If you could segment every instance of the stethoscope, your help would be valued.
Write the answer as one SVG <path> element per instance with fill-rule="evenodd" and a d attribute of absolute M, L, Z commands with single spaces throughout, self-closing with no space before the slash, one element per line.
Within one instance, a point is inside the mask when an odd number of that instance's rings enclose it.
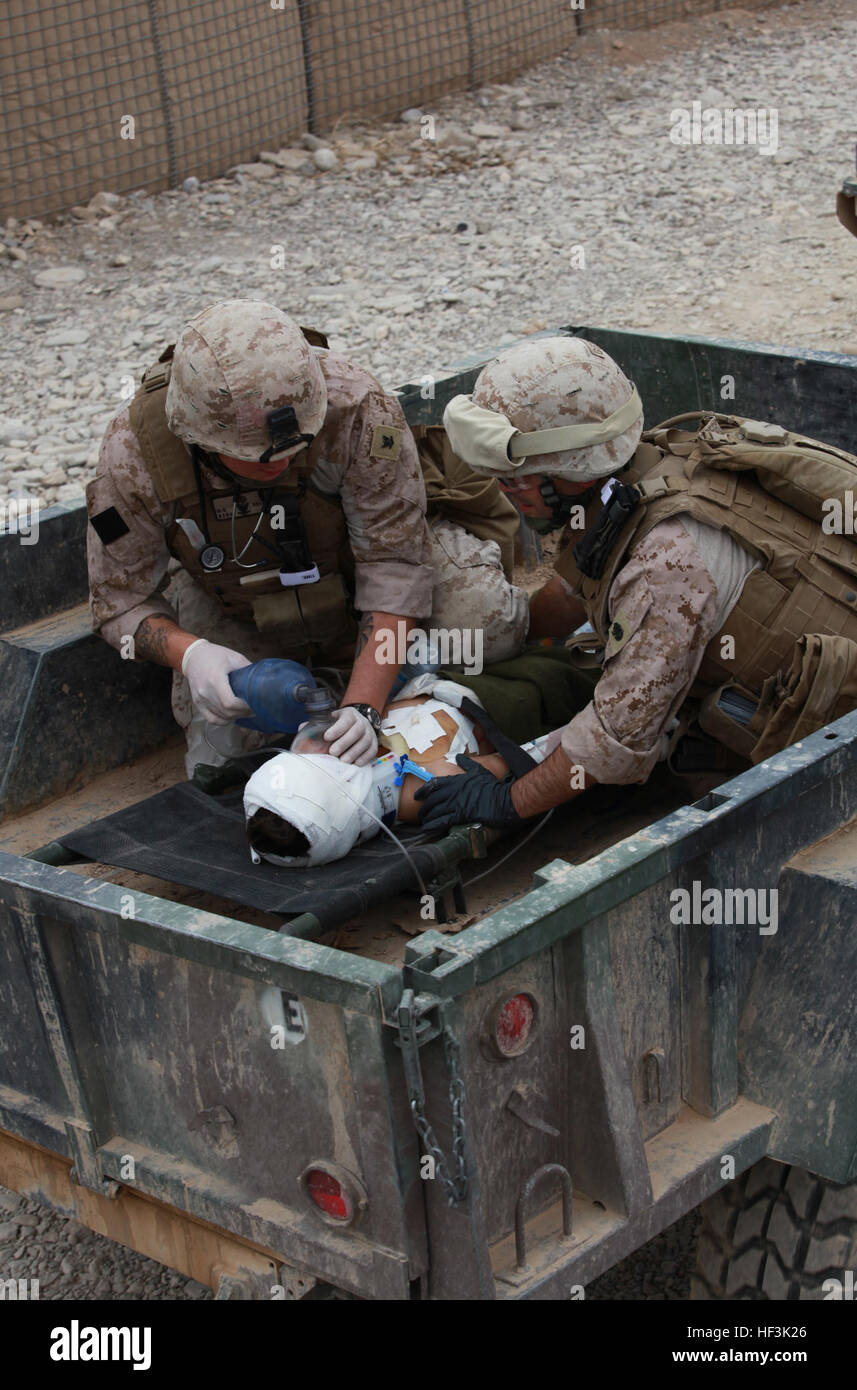
<path fill-rule="evenodd" d="M 267 561 L 243 563 L 242 558 L 255 539 L 277 556 L 277 550 L 263 537 L 258 535 L 261 524 L 270 511 L 274 488 L 256 488 L 262 500 L 262 508 L 254 528 L 239 554 L 237 550 L 236 523 L 238 512 L 237 500 L 242 491 L 238 484 L 234 484 L 231 522 L 232 560 L 228 562 L 245 569 L 257 569 L 265 565 Z M 212 543 L 209 532 L 205 492 L 203 487 L 198 449 L 194 448 L 192 458 L 200 511 L 201 524 L 200 528 L 203 544 L 198 553 L 200 564 L 207 573 L 214 573 L 222 570 L 227 561 L 226 554 L 222 547 Z M 223 476 L 218 468 L 209 460 L 209 465 L 218 476 Z"/>

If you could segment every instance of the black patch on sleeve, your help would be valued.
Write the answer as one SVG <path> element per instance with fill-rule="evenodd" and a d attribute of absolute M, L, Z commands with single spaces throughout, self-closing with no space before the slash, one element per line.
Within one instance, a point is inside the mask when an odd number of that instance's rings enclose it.
<path fill-rule="evenodd" d="M 106 546 L 128 534 L 130 529 L 116 508 L 112 506 L 90 518 L 92 525 L 102 542 Z"/>

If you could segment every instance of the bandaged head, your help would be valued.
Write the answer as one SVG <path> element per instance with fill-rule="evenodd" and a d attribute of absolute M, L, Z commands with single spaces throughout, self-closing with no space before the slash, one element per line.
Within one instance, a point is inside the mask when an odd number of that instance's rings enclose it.
<path fill-rule="evenodd" d="M 371 768 L 343 763 L 339 758 L 325 754 L 296 754 L 284 752 L 264 763 L 249 779 L 244 789 L 244 806 L 248 837 L 253 854 L 272 863 L 289 867 L 326 864 L 345 856 L 355 844 L 377 832 L 377 821 L 368 811 L 379 817 L 382 811 Z"/>
<path fill-rule="evenodd" d="M 584 482 L 616 472 L 633 456 L 643 430 L 643 408 L 638 392 L 614 361 L 602 349 L 583 339 L 571 337 L 536 338 L 518 345 L 485 366 L 476 381 L 472 396 L 456 395 L 447 407 L 442 419 L 453 450 L 475 470 L 505 477 L 535 473 L 552 474 Z"/>

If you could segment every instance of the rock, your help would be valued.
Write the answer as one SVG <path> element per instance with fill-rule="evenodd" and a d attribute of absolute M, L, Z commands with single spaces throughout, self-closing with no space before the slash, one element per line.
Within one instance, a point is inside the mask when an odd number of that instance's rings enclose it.
<path fill-rule="evenodd" d="M 260 159 L 270 163 L 283 170 L 293 173 L 303 173 L 312 169 L 309 153 L 304 149 L 283 148 L 275 153 L 269 152 L 264 152 L 260 155 Z"/>
<path fill-rule="evenodd" d="M 7 255 L 13 260 L 21 262 L 26 262 L 28 259 L 28 255 L 26 251 L 16 246 L 11 246 L 6 248 Z"/>
<path fill-rule="evenodd" d="M 201 186 L 200 180 L 194 176 L 189 176 L 183 180 L 181 187 L 184 192 L 188 194 L 192 194 L 198 192 Z"/>
<path fill-rule="evenodd" d="M 195 270 L 199 274 L 208 274 L 219 268 L 222 264 L 222 258 L 217 256 L 211 256 L 198 263 Z"/>
<path fill-rule="evenodd" d="M 329 147 L 329 142 L 311 133 L 305 133 L 301 138 L 301 142 L 304 148 L 312 152 Z"/>
<path fill-rule="evenodd" d="M 33 278 L 34 282 L 38 287 L 47 288 L 60 288 L 79 283 L 86 278 L 86 272 L 82 267 L 66 265 L 53 267 L 36 273 Z"/>
<path fill-rule="evenodd" d="M 12 1241 L 16 1239 L 18 1234 L 18 1223 L 14 1221 L 12 1222 L 3 1222 L 0 1226 L 0 1242 Z"/>
<path fill-rule="evenodd" d="M 471 128 L 471 134 L 478 139 L 498 139 L 506 137 L 509 133 L 508 127 L 484 122 L 477 122 Z"/>
<path fill-rule="evenodd" d="M 102 190 L 91 197 L 87 205 L 90 210 L 100 214 L 109 214 L 118 210 L 122 203 L 122 199 L 120 195 Z"/>
<path fill-rule="evenodd" d="M 11 445 L 13 439 L 28 438 L 29 426 L 21 420 L 13 417 L 0 417 L 0 445 Z"/>
<path fill-rule="evenodd" d="M 459 148 L 468 150 L 477 149 L 478 143 L 476 137 L 457 125 L 452 125 L 444 127 L 440 134 L 437 141 L 438 146 L 444 149 L 451 148 Z"/>
<path fill-rule="evenodd" d="M 275 176 L 276 170 L 271 164 L 260 162 L 235 165 L 229 172 L 234 176 L 242 176 L 257 180 L 266 179 Z"/>
<path fill-rule="evenodd" d="M 203 202 L 214 205 L 231 204 L 233 200 L 230 195 L 223 193 L 211 193 L 203 195 Z"/>
<path fill-rule="evenodd" d="M 0 297 L 0 312 L 7 312 L 22 307 L 24 303 L 23 296 L 13 294 Z"/>
<path fill-rule="evenodd" d="M 337 142 L 337 151 L 341 158 L 346 159 L 356 159 L 366 156 L 370 151 L 366 144 L 361 145 L 349 140 L 341 140 Z"/>
<path fill-rule="evenodd" d="M 423 116 L 422 110 L 418 108 L 408 108 L 401 113 L 400 120 L 406 124 L 417 124 L 422 120 Z"/>
<path fill-rule="evenodd" d="M 703 111 L 710 108 L 722 108 L 731 104 L 729 99 L 720 89 L 707 88 L 695 99 L 700 101 L 701 105 Z"/>
<path fill-rule="evenodd" d="M 291 170 L 301 167 L 307 163 L 307 156 L 301 151 L 282 150 L 277 152 L 267 151 L 261 151 L 259 157 L 260 162 L 274 166 L 275 168 Z"/>
<path fill-rule="evenodd" d="M 55 347 L 80 345 L 86 342 L 90 335 L 89 330 L 82 328 L 66 328 L 45 335 L 43 341 L 46 346 Z"/>
<path fill-rule="evenodd" d="M 378 157 L 373 151 L 360 157 L 348 160 L 345 165 L 346 170 L 357 172 L 373 169 L 378 166 Z"/>
<path fill-rule="evenodd" d="M 94 223 L 98 220 L 99 215 L 96 211 L 81 205 L 74 205 L 71 209 L 71 213 L 77 220 Z"/>
<path fill-rule="evenodd" d="M 111 257 L 108 263 L 110 267 L 115 268 L 122 267 L 130 264 L 131 258 L 127 255 L 119 253 Z"/>
<path fill-rule="evenodd" d="M 330 171 L 338 167 L 338 158 L 335 152 L 328 147 L 320 147 L 314 150 L 312 157 L 316 167 L 322 171 Z"/>
<path fill-rule="evenodd" d="M 22 1212 L 17 1215 L 15 1219 L 18 1225 L 30 1228 L 36 1227 L 39 1222 L 39 1217 L 26 1212 Z"/>

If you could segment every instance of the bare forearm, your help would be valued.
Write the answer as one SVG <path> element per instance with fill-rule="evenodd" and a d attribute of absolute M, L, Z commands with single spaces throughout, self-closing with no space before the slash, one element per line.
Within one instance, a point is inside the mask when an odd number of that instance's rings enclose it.
<path fill-rule="evenodd" d="M 578 796 L 583 790 L 595 784 L 595 779 L 590 777 L 583 769 L 576 769 L 562 748 L 558 746 L 545 761 L 519 779 L 512 787 L 512 801 L 516 811 L 523 818 L 539 815 Z"/>
<path fill-rule="evenodd" d="M 576 630 L 586 619 L 586 612 L 582 603 L 567 592 L 559 575 L 554 575 L 549 582 L 530 598 L 530 620 L 528 640 L 535 641 L 544 638 L 561 638 Z"/>
<path fill-rule="evenodd" d="M 185 650 L 198 638 L 180 627 L 171 619 L 163 615 L 155 615 L 142 620 L 134 634 L 134 657 L 138 660 L 148 660 L 173 669 L 180 669 Z"/>
<path fill-rule="evenodd" d="M 416 622 L 413 618 L 377 611 L 363 614 L 352 672 L 342 703 L 366 703 L 379 710 L 383 709 L 399 668 L 397 661 L 390 661 L 390 646 L 389 633 L 394 634 L 397 652 L 399 647 L 399 625 L 404 624 L 407 635 Z"/>

